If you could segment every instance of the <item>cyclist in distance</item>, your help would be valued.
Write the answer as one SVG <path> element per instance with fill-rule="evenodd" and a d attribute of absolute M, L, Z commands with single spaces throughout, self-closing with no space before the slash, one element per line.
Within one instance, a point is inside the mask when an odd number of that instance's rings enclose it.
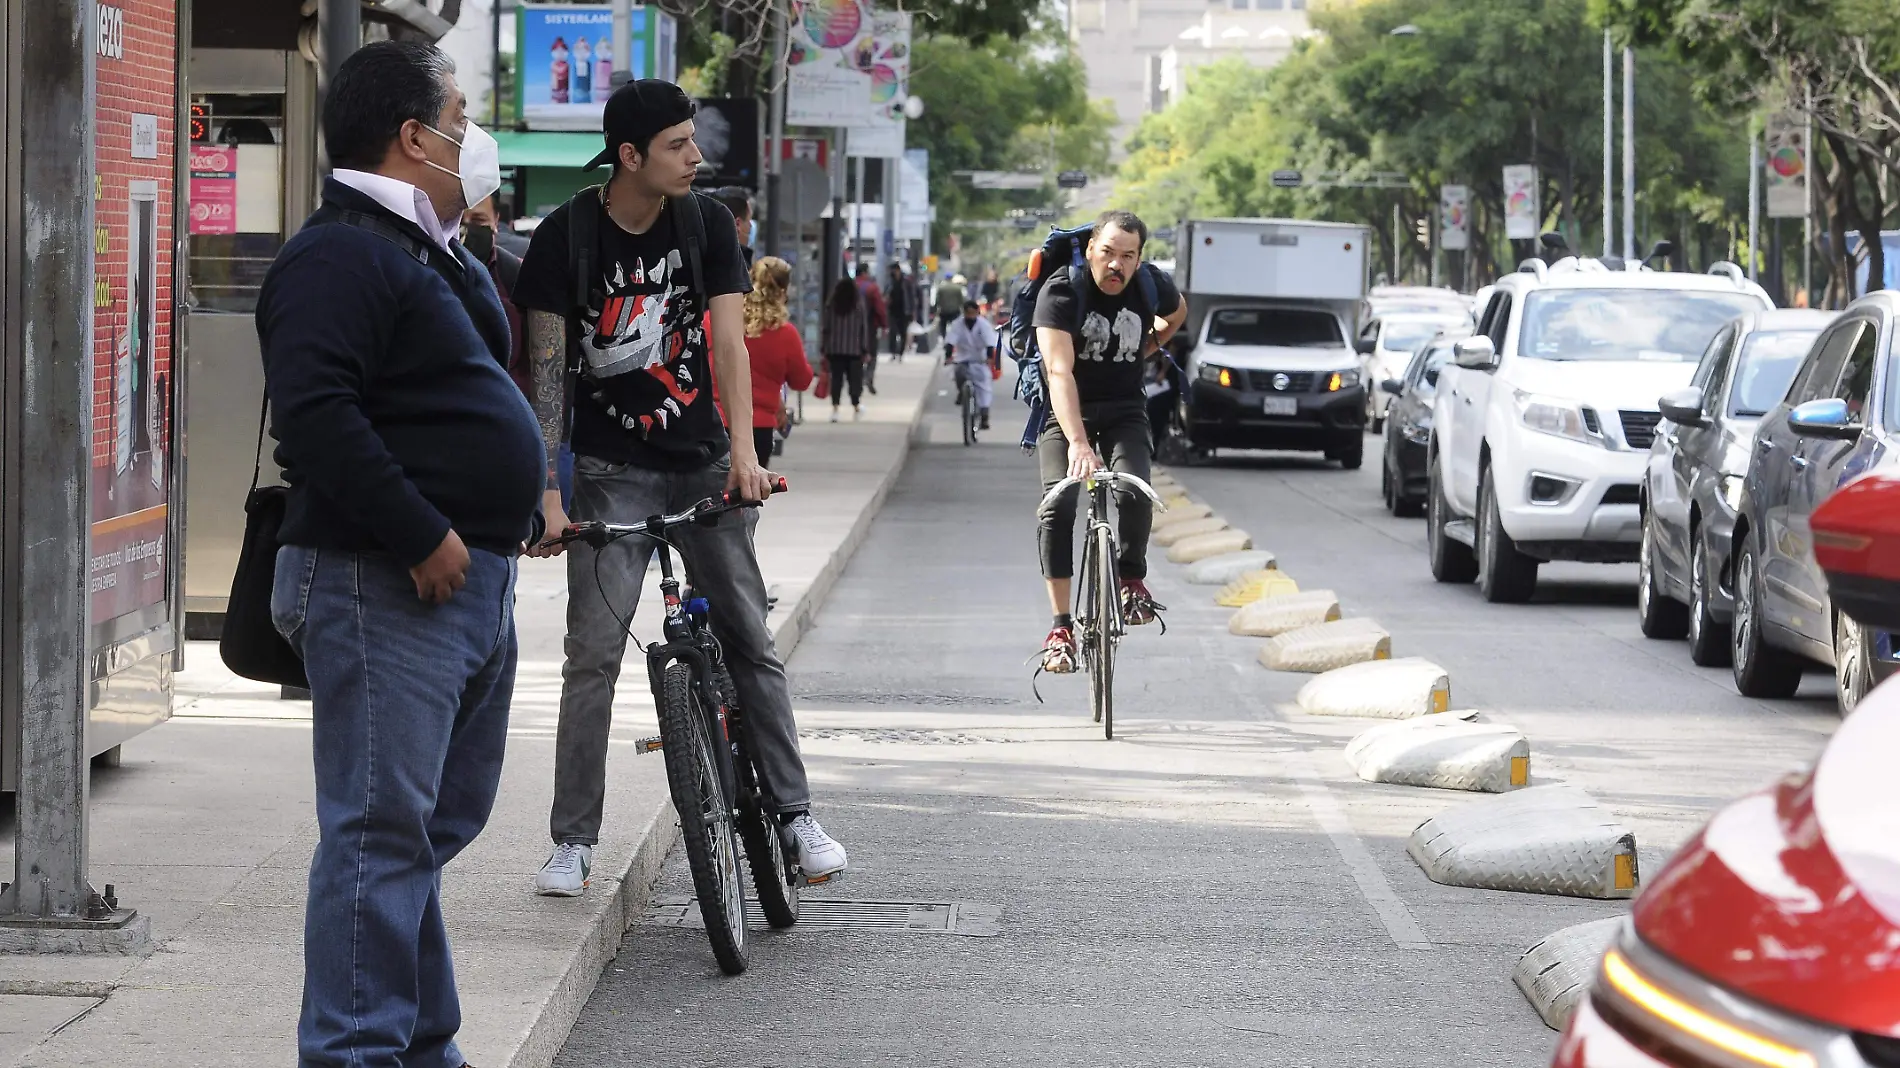
<path fill-rule="evenodd" d="M 946 344 L 952 351 L 946 362 L 954 364 L 965 373 L 973 391 L 980 418 L 980 429 L 989 429 L 992 398 L 992 378 L 990 370 L 990 358 L 998 340 L 997 332 L 987 319 L 982 317 L 976 301 L 965 301 L 961 317 L 952 321 L 946 332 Z"/>
<path fill-rule="evenodd" d="M 1153 449 L 1142 375 L 1145 357 L 1171 338 L 1186 319 L 1186 303 L 1165 273 L 1149 269 L 1155 299 L 1151 308 L 1138 278 L 1148 228 L 1133 212 L 1110 210 L 1097 218 L 1086 246 L 1084 267 L 1055 269 L 1038 293 L 1033 323 L 1047 381 L 1052 418 L 1042 431 L 1036 450 L 1044 493 L 1066 476 L 1083 478 L 1103 467 L 1149 480 Z M 1038 512 L 1040 558 L 1054 618 L 1043 649 L 1042 669 L 1057 674 L 1077 670 L 1071 595 L 1078 486 Z M 1137 492 L 1117 487 L 1115 492 L 1120 558 L 1117 562 L 1124 620 L 1132 626 L 1153 622 L 1159 609 L 1145 586 L 1147 545 L 1152 525 L 1151 504 Z"/>

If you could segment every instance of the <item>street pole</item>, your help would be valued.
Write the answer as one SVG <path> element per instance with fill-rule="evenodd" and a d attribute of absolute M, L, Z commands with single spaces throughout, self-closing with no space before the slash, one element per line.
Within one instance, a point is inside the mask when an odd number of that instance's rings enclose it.
<path fill-rule="evenodd" d="M 92 411 L 94 249 L 95 5 L 91 0 L 38 0 L 14 7 L 15 117 L 19 142 L 67 148 L 23 153 L 17 161 L 19 217 L 25 221 L 17 304 L 1 305 L 8 395 L 18 397 L 8 475 L 17 480 L 0 504 L 4 518 L 1 587 L 8 595 L 7 655 L 0 658 L 0 700 L 18 713 L 19 739 L 14 879 L 0 898 L 0 951 L 136 950 L 149 943 L 149 922 L 92 891 L 87 871 L 89 770 L 85 743 L 90 683 L 87 619 Z"/>
<path fill-rule="evenodd" d="M 631 15 L 632 0 L 613 0 L 613 66 L 610 71 L 610 84 L 616 87 L 631 80 L 631 72 L 634 66 L 632 59 Z"/>
<path fill-rule="evenodd" d="M 769 97 L 770 114 L 767 165 L 765 169 L 767 218 L 765 251 L 768 256 L 781 256 L 782 195 L 781 190 L 785 118 L 788 91 L 787 82 L 787 30 L 784 10 L 775 2 L 773 8 L 773 59 L 772 90 Z"/>
<path fill-rule="evenodd" d="M 326 88 L 343 61 L 361 46 L 361 5 L 359 0 L 321 0 L 319 16 L 323 64 L 324 84 Z"/>
<path fill-rule="evenodd" d="M 1635 80 L 1635 55 L 1633 49 L 1626 47 L 1623 51 L 1623 212 L 1622 226 L 1625 261 L 1634 260 L 1637 255 L 1635 231 L 1635 121 L 1634 102 Z"/>
<path fill-rule="evenodd" d="M 1749 124 L 1749 151 L 1747 245 L 1747 274 L 1750 281 L 1758 281 L 1758 229 L 1760 210 L 1760 173 L 1761 169 L 1760 148 L 1760 136 L 1751 117 Z"/>
<path fill-rule="evenodd" d="M 1603 256 L 1610 257 L 1614 250 L 1614 190 L 1613 170 L 1614 134 L 1613 49 L 1610 32 L 1606 27 L 1603 38 L 1603 159 L 1602 208 Z"/>
<path fill-rule="evenodd" d="M 1391 284 L 1399 285 L 1401 226 L 1401 216 L 1399 204 L 1395 198 L 1392 208 L 1392 261 Z"/>
<path fill-rule="evenodd" d="M 862 229 L 864 198 L 864 156 L 849 157 L 852 177 L 852 204 L 850 253 L 854 271 L 861 255 Z M 848 141 L 849 134 L 847 130 L 846 137 Z"/>
<path fill-rule="evenodd" d="M 502 0 L 490 0 L 491 14 L 491 110 L 489 127 L 491 131 L 500 128 L 501 93 L 500 75 L 501 63 L 501 14 Z"/>
<path fill-rule="evenodd" d="M 1814 297 L 1812 292 L 1811 255 L 1813 245 L 1814 203 L 1814 188 L 1813 171 L 1815 156 L 1813 146 L 1812 87 L 1806 90 L 1805 131 L 1803 143 L 1804 216 L 1802 266 L 1802 289 L 1810 307 L 1814 306 Z"/>
<path fill-rule="evenodd" d="M 889 266 L 895 254 L 895 231 L 898 223 L 897 208 L 897 197 L 900 183 L 899 160 L 893 158 L 884 160 L 882 189 L 883 195 L 883 222 L 877 252 L 876 277 L 881 280 L 887 277 Z"/>

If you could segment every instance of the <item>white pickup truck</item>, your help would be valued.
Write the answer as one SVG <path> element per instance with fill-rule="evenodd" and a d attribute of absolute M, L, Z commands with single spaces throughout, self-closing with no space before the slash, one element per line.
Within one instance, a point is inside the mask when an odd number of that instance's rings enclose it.
<path fill-rule="evenodd" d="M 1723 325 L 1742 314 L 1772 307 L 1770 299 L 1732 264 L 1718 264 L 1707 274 L 1655 272 L 1638 265 L 1567 257 L 1549 266 L 1534 259 L 1497 283 L 1471 337 L 1459 341 L 1437 384 L 1429 453 L 1428 541 L 1432 574 L 1439 582 L 1478 582 L 1487 601 L 1520 603 L 1532 597 L 1540 563 L 1556 560 L 1627 563 L 1636 560 L 1640 541 L 1640 486 L 1660 417 L 1658 397 L 1688 384 L 1700 355 Z"/>
<path fill-rule="evenodd" d="M 1180 223 L 1177 280 L 1190 312 L 1181 334 L 1191 343 L 1180 412 L 1190 454 L 1205 457 L 1218 448 L 1316 450 L 1350 469 L 1362 464 L 1367 392 L 1354 343 L 1355 317 L 1365 291 L 1367 230 L 1355 224 L 1268 219 L 1210 219 Z"/>

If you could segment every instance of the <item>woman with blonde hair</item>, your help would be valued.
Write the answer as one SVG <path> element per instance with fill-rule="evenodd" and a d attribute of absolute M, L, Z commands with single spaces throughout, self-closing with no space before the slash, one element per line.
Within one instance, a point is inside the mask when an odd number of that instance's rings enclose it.
<path fill-rule="evenodd" d="M 753 395 L 753 432 L 757 453 L 762 462 L 773 455 L 774 431 L 782 425 L 783 390 L 803 391 L 811 385 L 814 376 L 797 329 L 789 321 L 787 303 L 791 272 L 790 264 L 778 257 L 764 256 L 756 260 L 750 271 L 752 290 L 744 299 L 745 340 L 750 360 Z"/>

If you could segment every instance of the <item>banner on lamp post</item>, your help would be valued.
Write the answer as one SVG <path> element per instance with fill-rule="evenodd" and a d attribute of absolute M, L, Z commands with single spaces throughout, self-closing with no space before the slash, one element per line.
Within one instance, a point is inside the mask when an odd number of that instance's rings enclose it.
<path fill-rule="evenodd" d="M 868 0 L 796 0 L 790 24 L 791 46 L 788 69 L 787 120 L 788 125 L 841 126 L 857 131 L 865 128 L 895 125 L 901 138 L 909 65 L 911 17 L 907 12 L 875 12 Z"/>
<path fill-rule="evenodd" d="M 1469 188 L 1463 185 L 1443 185 L 1441 189 L 1440 218 L 1440 248 L 1449 251 L 1463 251 L 1469 248 Z"/>
<path fill-rule="evenodd" d="M 1766 124 L 1764 168 L 1762 178 L 1767 216 L 1771 218 L 1801 218 L 1807 215 L 1809 206 L 1808 175 L 1809 164 L 1806 123 L 1802 116 L 1794 113 L 1783 113 L 1768 117 Z"/>
<path fill-rule="evenodd" d="M 1537 168 L 1533 165 L 1511 165 L 1503 168 L 1503 189 L 1506 238 L 1511 239 L 1535 239 L 1539 234 L 1542 216 Z"/>

